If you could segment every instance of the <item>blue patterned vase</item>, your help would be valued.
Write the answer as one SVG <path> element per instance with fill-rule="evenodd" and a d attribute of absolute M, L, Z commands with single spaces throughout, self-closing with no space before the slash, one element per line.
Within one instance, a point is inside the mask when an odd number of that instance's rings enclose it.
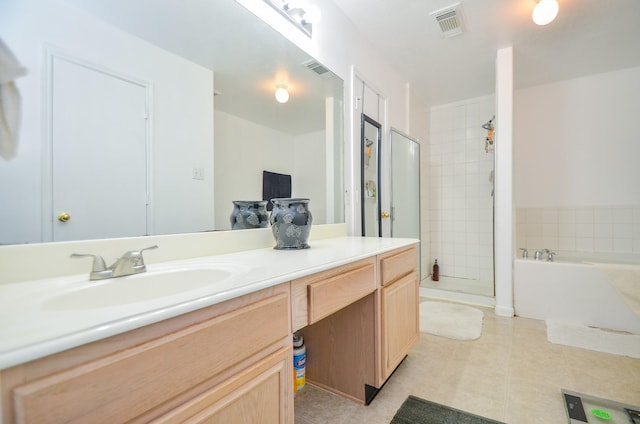
<path fill-rule="evenodd" d="M 233 230 L 257 228 L 264 228 L 268 226 L 269 220 L 269 216 L 266 209 L 267 201 L 232 201 L 234 208 L 230 217 L 231 225 Z"/>
<path fill-rule="evenodd" d="M 270 219 L 273 234 L 276 241 L 275 249 L 305 249 L 310 247 L 307 243 L 311 228 L 312 222 L 312 215 L 308 208 L 309 199 L 301 198 L 278 198 L 270 200 L 273 204 L 273 210 Z"/>

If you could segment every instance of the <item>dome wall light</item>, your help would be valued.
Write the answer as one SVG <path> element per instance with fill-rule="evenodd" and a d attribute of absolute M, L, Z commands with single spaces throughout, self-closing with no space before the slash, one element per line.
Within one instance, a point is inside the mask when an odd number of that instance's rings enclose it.
<path fill-rule="evenodd" d="M 275 97 L 278 102 L 283 104 L 286 103 L 289 99 L 289 93 L 286 87 L 284 86 L 278 86 L 275 92 Z"/>
<path fill-rule="evenodd" d="M 535 24 L 540 25 L 546 25 L 553 21 L 556 17 L 558 13 L 559 9 L 558 0 L 538 0 L 532 14 L 532 19 Z"/>

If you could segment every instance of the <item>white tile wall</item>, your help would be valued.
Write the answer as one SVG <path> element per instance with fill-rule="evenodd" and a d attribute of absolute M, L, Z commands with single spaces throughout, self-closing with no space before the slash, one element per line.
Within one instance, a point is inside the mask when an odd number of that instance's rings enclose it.
<path fill-rule="evenodd" d="M 585 206 L 554 208 L 516 208 L 516 242 L 517 248 L 526 248 L 533 250 L 545 248 L 549 249 L 572 252 L 640 253 L 640 205 L 610 205 L 606 206 Z"/>
<path fill-rule="evenodd" d="M 430 223 L 429 230 L 431 265 L 437 257 L 440 268 L 440 274 L 444 276 L 493 281 L 493 199 L 491 195 L 493 185 L 490 179 L 490 173 L 493 169 L 493 153 L 485 153 L 485 139 L 487 132 L 481 126 L 494 116 L 494 95 L 431 108 L 430 154 Z"/>

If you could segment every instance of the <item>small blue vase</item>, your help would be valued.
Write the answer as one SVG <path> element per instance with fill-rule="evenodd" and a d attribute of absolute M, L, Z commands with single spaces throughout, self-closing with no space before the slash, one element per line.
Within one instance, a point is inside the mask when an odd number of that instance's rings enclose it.
<path fill-rule="evenodd" d="M 257 228 L 264 228 L 268 226 L 269 220 L 269 216 L 266 209 L 267 201 L 232 201 L 234 208 L 230 217 L 231 225 L 233 230 Z"/>
<path fill-rule="evenodd" d="M 308 208 L 309 199 L 303 198 L 276 198 L 270 200 L 273 204 L 273 208 L 270 220 L 272 231 L 276 241 L 275 249 L 281 250 L 292 249 L 306 249 L 310 247 L 307 243 L 311 228 L 312 222 L 312 215 Z"/>

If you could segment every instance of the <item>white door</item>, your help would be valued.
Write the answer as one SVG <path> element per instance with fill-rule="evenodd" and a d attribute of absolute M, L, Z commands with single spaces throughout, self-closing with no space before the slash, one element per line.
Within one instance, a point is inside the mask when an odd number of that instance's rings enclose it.
<path fill-rule="evenodd" d="M 53 241 L 59 241 L 146 235 L 147 229 L 147 88 L 140 84 L 89 66 L 77 63 L 54 55 L 51 59 L 51 186 L 51 236 Z"/>

